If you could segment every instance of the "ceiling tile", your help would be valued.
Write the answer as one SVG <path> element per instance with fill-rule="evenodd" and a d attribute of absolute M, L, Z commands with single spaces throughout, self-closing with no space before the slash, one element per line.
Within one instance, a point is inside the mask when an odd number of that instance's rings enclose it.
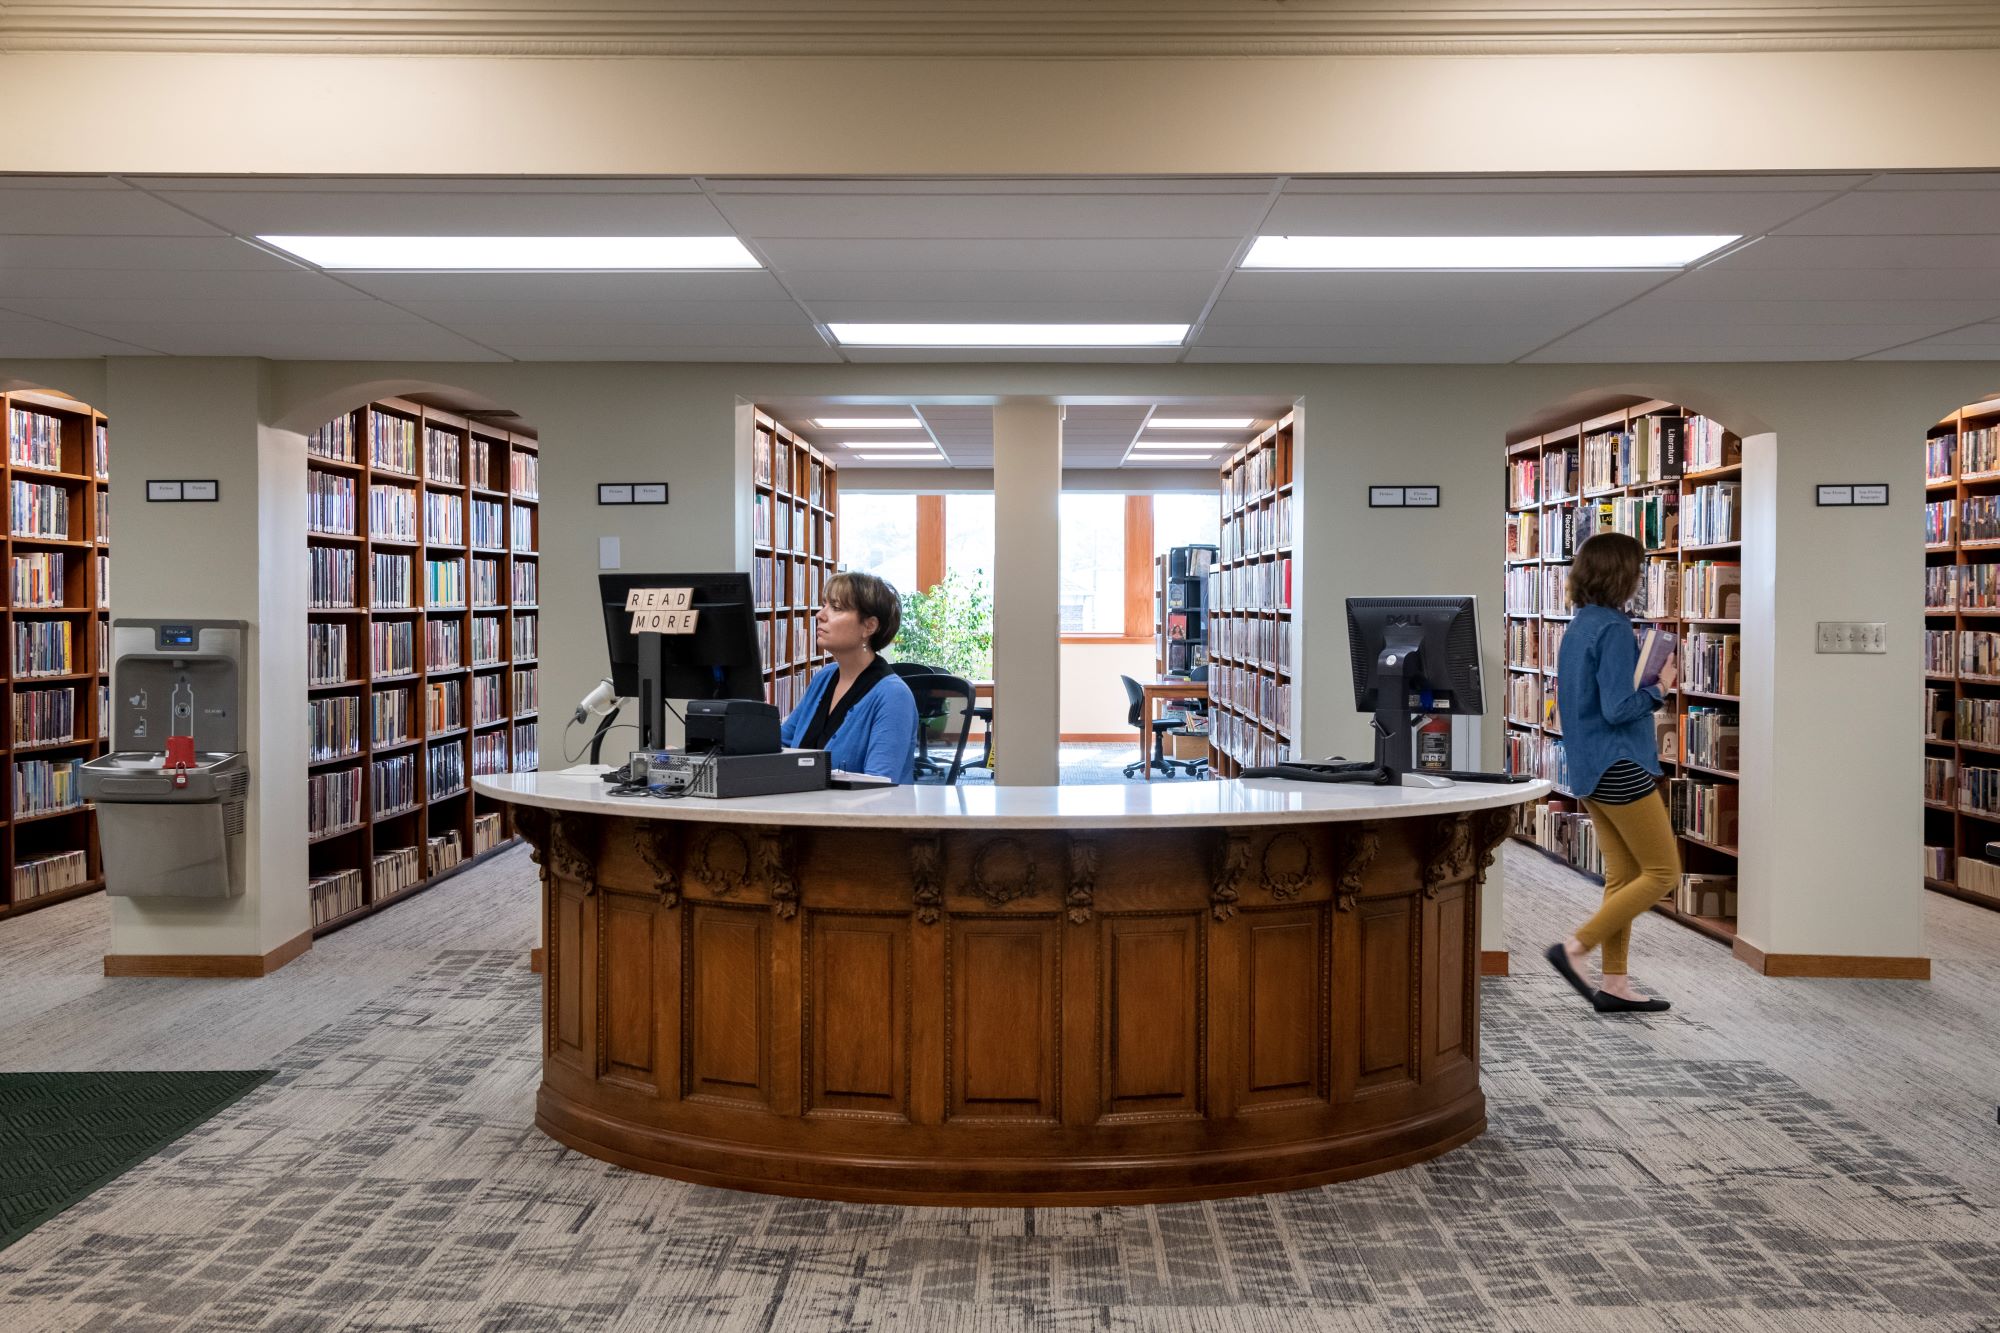
<path fill-rule="evenodd" d="M 121 179 L 154 191 L 185 191 L 233 193 L 338 192 L 445 194 L 700 194 L 700 186 L 688 177 L 476 177 L 390 176 L 386 177 L 246 176 L 196 177 L 127 175 Z"/>
<path fill-rule="evenodd" d="M 644 346 L 656 348 L 677 347 L 693 351 L 716 346 L 740 349 L 798 347 L 821 349 L 827 345 L 810 325 L 784 326 L 725 324 L 703 327 L 640 323 L 605 324 L 594 322 L 525 320 L 497 322 L 461 322 L 447 325 L 464 335 L 505 351 L 515 345 L 572 346 Z"/>
<path fill-rule="evenodd" d="M 448 331 L 413 321 L 399 325 L 331 323 L 228 323 L 202 324 L 134 322 L 102 325 L 96 330 L 108 337 L 143 345 L 174 356 L 235 356 L 309 360 L 503 360 L 501 355 Z"/>
<path fill-rule="evenodd" d="M 1773 172 L 1730 176 L 1672 175 L 1552 175 L 1460 176 L 1428 178 L 1388 176 L 1360 177 L 1293 176 L 1286 181 L 1285 194 L 1341 194 L 1400 193 L 1451 194 L 1510 193 L 1555 195 L 1575 193 L 1635 193 L 1781 192 L 1832 193 L 1855 187 L 1872 179 L 1863 174 L 1823 175 Z"/>
<path fill-rule="evenodd" d="M 183 298 L 7 298 L 6 307 L 27 315 L 88 328 L 109 324 L 223 324 L 326 323 L 385 326 L 410 323 L 410 316 L 387 305 L 350 293 L 346 300 L 207 300 Z"/>
<path fill-rule="evenodd" d="M 768 325 L 810 330 L 812 321 L 790 301 L 647 301 L 613 302 L 553 299 L 545 301 L 485 301 L 417 300 L 396 302 L 401 308 L 448 325 L 470 329 L 486 323 L 519 325 L 537 322 L 602 325 L 607 328 L 630 326 L 661 326 Z"/>
<path fill-rule="evenodd" d="M 1527 362 L 1635 361 L 1694 362 L 1840 360 L 1855 358 L 1935 334 L 1936 326 L 1813 326 L 1785 324 L 1764 326 L 1743 324 L 1709 335 L 1693 331 L 1626 332 L 1616 336 L 1586 332 L 1565 338 L 1524 358 Z"/>
<path fill-rule="evenodd" d="M 1925 327 L 1937 331 L 2000 315 L 2000 304 L 1990 300 L 1967 301 L 1867 300 L 1667 300 L 1648 295 L 1593 323 L 1585 333 L 1610 337 L 1657 332 L 1664 336 L 1712 331 L 1726 336 L 1729 330 L 1741 327 L 1845 328 L 1887 325 Z"/>
<path fill-rule="evenodd" d="M 301 266 L 239 239 L 229 237 L 207 238 L 44 236 L 0 236 L 0 268 L 85 268 L 131 270 L 241 270 L 304 271 Z"/>
<path fill-rule="evenodd" d="M 1291 349 L 1281 354 L 1269 348 L 1199 346 L 1190 350 L 1186 360 L 1190 363 L 1253 363 L 1271 365 L 1302 364 L 1503 364 L 1517 358 L 1479 343 L 1442 343 L 1419 348 L 1399 349 L 1380 346 L 1358 349 Z"/>
<path fill-rule="evenodd" d="M 131 342 L 124 342 L 0 310 L 0 357 L 33 358 L 57 358 L 152 354 L 155 349 Z"/>
<path fill-rule="evenodd" d="M 1243 194 L 1266 195 L 1279 184 L 1275 176 L 1222 176 L 1198 178 L 1168 177 L 1118 177 L 1086 179 L 1071 177 L 984 177 L 885 179 L 791 177 L 781 178 L 745 178 L 705 177 L 710 192 L 717 196 L 778 194 L 867 195 L 1016 195 L 1105 196 L 1161 194 Z"/>
<path fill-rule="evenodd" d="M 805 271 L 787 274 L 787 286 L 800 301 L 916 302 L 1011 300 L 1016 301 L 1129 301 L 1150 300 L 1192 303 L 1197 310 L 1216 288 L 1220 269 L 1183 270 L 1116 270 L 1072 271 L 998 270 L 963 271 L 925 270 Z"/>
<path fill-rule="evenodd" d="M 1827 193 L 1727 191 L 1703 192 L 1572 192 L 1545 194 L 1496 191 L 1487 193 L 1327 194 L 1289 194 L 1279 200 L 1260 229 L 1263 234 L 1320 235 L 1494 235 L 1759 234 L 1834 196 Z"/>
<path fill-rule="evenodd" d="M 169 299 L 231 301 L 368 299 L 363 295 L 333 279 L 304 269 L 179 269 L 15 268 L 0 270 L 0 301 L 33 297 L 120 300 Z"/>
<path fill-rule="evenodd" d="M 1945 235 L 1927 233 L 1890 236 L 1768 236 L 1717 261 L 1713 267 L 1734 271 L 1753 268 L 1886 269 L 1911 268 L 2000 268 L 2000 236 Z"/>
<path fill-rule="evenodd" d="M 2000 236 L 2000 190 L 1863 190 L 1842 196 L 1775 231 L 1780 236 L 1826 235 L 1874 236 L 1897 235 L 1977 235 Z"/>
<path fill-rule="evenodd" d="M 181 210 L 144 193 L 120 185 L 107 190 L 101 181 L 93 181 L 80 188 L 53 188 L 45 181 L 24 189 L 16 179 L 0 178 L 0 234 L 59 236 L 113 235 L 134 236 L 212 236 L 221 234 L 218 229 Z"/>
<path fill-rule="evenodd" d="M 1316 303 L 1330 307 L 1349 301 L 1400 303 L 1448 302 L 1509 304 L 1524 301 L 1561 299 L 1610 308 L 1660 283 L 1666 274 L 1629 272 L 1545 273 L 1462 272 L 1436 273 L 1240 271 L 1232 274 L 1223 290 L 1221 302 L 1240 301 Z"/>
<path fill-rule="evenodd" d="M 771 263 L 785 273 L 819 271 L 985 271 L 1206 270 L 1218 273 L 1231 262 L 1240 241 L 1235 238 L 1199 240 L 1030 239 L 950 240 L 913 239 L 895 240 L 774 239 L 760 244 Z"/>
<path fill-rule="evenodd" d="M 831 349 L 802 347 L 736 347 L 719 345 L 695 347 L 644 344 L 552 345 L 523 343 L 510 345 L 505 349 L 511 357 L 521 361 L 762 363 L 838 362 L 839 358 Z"/>
<path fill-rule="evenodd" d="M 372 192 L 342 190 L 335 192 L 176 192 L 162 196 L 239 236 L 279 234 L 396 235 L 723 235 L 732 230 L 703 196 L 678 194 L 521 194 Z"/>
<path fill-rule="evenodd" d="M 1989 172 L 1901 172 L 1884 174 L 1873 178 L 1859 188 L 1867 191 L 1895 191 L 2000 190 L 2000 174 Z"/>
<path fill-rule="evenodd" d="M 858 322 L 1141 323 L 1191 323 L 1201 314 L 1204 299 L 1123 302 L 1047 300 L 1035 301 L 997 300 L 934 301 L 811 301 L 812 316 L 823 322 Z"/>
<path fill-rule="evenodd" d="M 1091 193 L 990 195 L 911 194 L 815 194 L 723 196 L 717 201 L 740 234 L 760 242 L 778 238 L 844 239 L 877 238 L 967 239 L 972 238 L 1225 238 L 1233 244 L 1256 225 L 1267 204 L 1264 194 L 1188 194 L 1163 191 L 1144 194 L 1095 194 Z"/>
<path fill-rule="evenodd" d="M 642 302 L 704 301 L 790 302 L 784 287 L 766 270 L 745 270 L 729 272 L 651 273 L 343 273 L 340 280 L 356 288 L 402 304 L 425 302 Z"/>

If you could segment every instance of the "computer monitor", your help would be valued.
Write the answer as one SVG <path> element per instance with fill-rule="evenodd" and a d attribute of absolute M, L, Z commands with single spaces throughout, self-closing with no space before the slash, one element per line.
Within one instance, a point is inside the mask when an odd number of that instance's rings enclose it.
<path fill-rule="evenodd" d="M 637 698 L 640 709 L 641 748 L 653 748 L 664 742 L 664 699 L 765 698 L 750 579 L 746 573 L 647 574 L 619 572 L 598 575 L 613 688 L 619 696 Z M 688 634 L 632 634 L 626 602 L 631 589 L 690 588 L 692 608 L 699 612 L 694 631 Z M 650 681 L 641 660 L 656 650 L 659 657 Z"/>
<path fill-rule="evenodd" d="M 1346 601 L 1354 694 L 1357 710 L 1375 715 L 1379 762 L 1400 774 L 1412 765 L 1412 715 L 1422 713 L 1480 714 L 1484 712 L 1475 597 L 1455 596 L 1351 597 Z"/>

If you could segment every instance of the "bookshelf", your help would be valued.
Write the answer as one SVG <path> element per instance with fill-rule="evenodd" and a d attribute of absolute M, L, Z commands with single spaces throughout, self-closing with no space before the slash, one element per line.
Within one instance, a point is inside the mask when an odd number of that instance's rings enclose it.
<path fill-rule="evenodd" d="M 1934 890 L 2000 911 L 2000 865 L 1983 853 L 1987 842 L 2000 838 L 2000 664 L 2000 494 L 2000 400 L 1965 406 L 1934 425 L 1926 434 L 1924 801 L 1925 885 Z"/>
<path fill-rule="evenodd" d="M 1740 563 L 1743 520 L 1741 442 L 1717 423 L 1657 399 L 1617 408 L 1506 446 L 1504 702 L 1506 767 L 1564 783 L 1555 675 L 1561 639 L 1572 616 L 1566 585 L 1574 548 L 1598 530 L 1620 530 L 1639 539 L 1648 552 L 1631 612 L 1638 628 L 1656 627 L 1681 637 L 1680 680 L 1655 719 L 1663 776 L 1683 859 L 1682 884 L 1655 909 L 1715 939 L 1733 940 L 1735 933 L 1740 652 Z M 1590 819 L 1575 798 L 1560 794 L 1516 811 L 1515 838 L 1601 881 L 1604 867 Z"/>
<path fill-rule="evenodd" d="M 1230 457 L 1221 469 L 1221 542 L 1208 590 L 1211 721 L 1211 771 L 1218 777 L 1236 777 L 1243 768 L 1291 758 L 1295 733 L 1293 677 L 1297 628 L 1292 596 L 1294 509 L 1292 417 L 1287 415 Z"/>
<path fill-rule="evenodd" d="M 826 581 L 838 568 L 837 467 L 796 432 L 761 411 L 754 413 L 753 450 L 752 575 L 759 643 L 768 700 L 787 715 L 802 696 L 812 672 L 832 659 L 817 651 L 813 622 Z"/>
<path fill-rule="evenodd" d="M 0 919 L 51 905 L 103 888 L 103 872 L 95 809 L 78 798 L 76 767 L 103 753 L 109 713 L 109 541 L 108 426 L 105 416 L 84 403 L 50 392 L 0 393 L 0 417 L 5 419 L 8 520 L 5 536 L 10 577 L 4 608 L 12 648 L 0 686 L 6 695 L 6 805 L 0 808 L 0 839 L 11 872 L 0 886 Z"/>
<path fill-rule="evenodd" d="M 534 769 L 538 765 L 539 469 L 537 439 L 404 400 L 388 399 L 336 417 L 308 438 L 309 650 L 309 883 L 315 933 L 333 930 L 445 878 L 513 842 L 516 832 L 505 806 L 471 791 L 473 776 Z"/>

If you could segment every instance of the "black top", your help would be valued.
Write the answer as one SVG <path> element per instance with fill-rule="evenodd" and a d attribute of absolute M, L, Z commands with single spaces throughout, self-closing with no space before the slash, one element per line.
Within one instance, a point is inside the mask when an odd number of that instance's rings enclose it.
<path fill-rule="evenodd" d="M 837 733 L 852 707 L 880 682 L 892 674 L 889 664 L 878 655 L 862 672 L 836 705 L 832 703 L 838 680 L 831 681 L 822 695 L 817 709 L 800 742 L 800 749 L 823 749 L 830 738 Z"/>

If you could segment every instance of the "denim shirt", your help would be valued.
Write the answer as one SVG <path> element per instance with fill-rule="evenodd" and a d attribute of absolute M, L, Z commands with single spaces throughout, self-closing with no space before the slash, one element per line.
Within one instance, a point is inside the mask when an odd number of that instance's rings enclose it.
<path fill-rule="evenodd" d="M 917 710 L 913 694 L 901 678 L 892 674 L 880 682 L 855 704 L 826 744 L 832 768 L 887 777 L 903 785 L 912 782 L 918 725 Z M 786 746 L 797 746 L 810 726 L 820 699 L 838 678 L 839 664 L 828 664 L 813 676 L 804 694 L 781 727 L 781 741 Z"/>
<path fill-rule="evenodd" d="M 1622 612 L 1596 605 L 1579 606 L 1561 644 L 1558 661 L 1557 694 L 1569 791 L 1588 797 L 1616 761 L 1627 758 L 1656 777 L 1661 773 L 1653 716 L 1663 697 L 1657 685 L 1634 687 L 1632 679 L 1639 663 L 1633 622 Z"/>

